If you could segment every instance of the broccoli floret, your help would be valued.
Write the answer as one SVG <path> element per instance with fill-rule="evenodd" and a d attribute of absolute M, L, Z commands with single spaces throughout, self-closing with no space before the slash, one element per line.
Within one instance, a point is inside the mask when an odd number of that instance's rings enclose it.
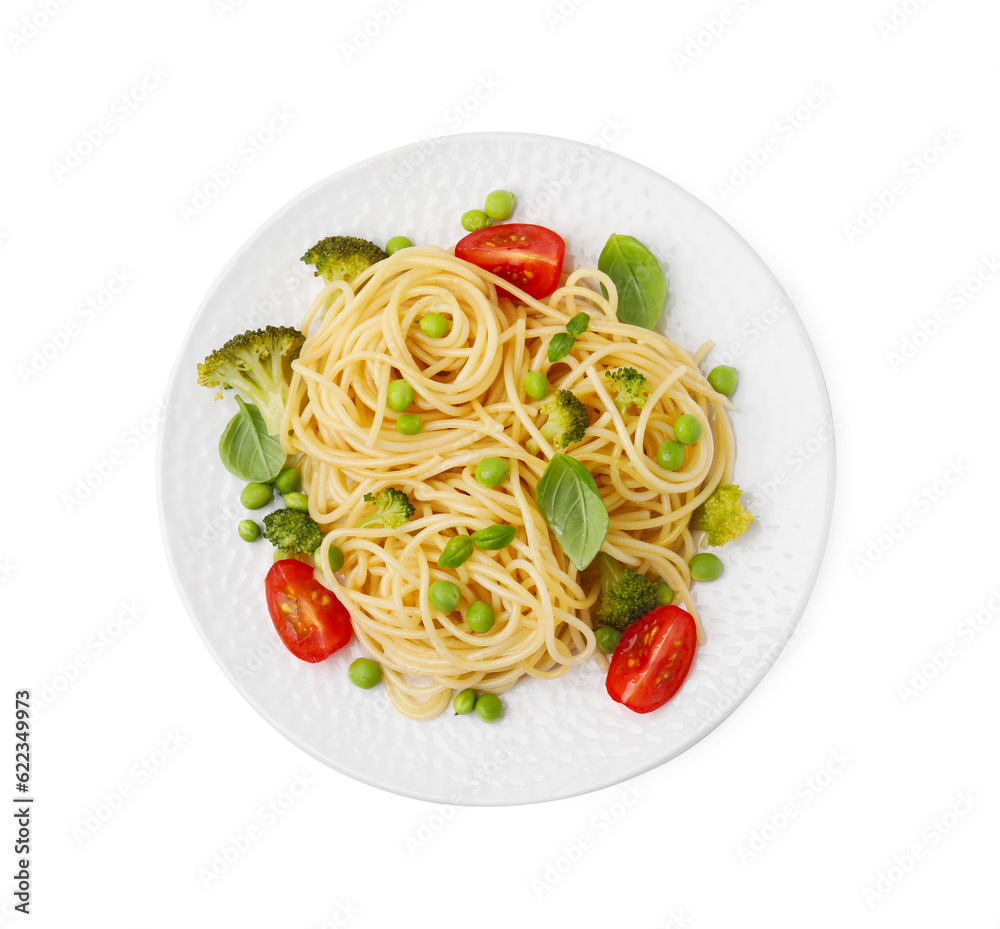
<path fill-rule="evenodd" d="M 633 404 L 640 409 L 644 406 L 650 389 L 645 376 L 632 367 L 626 367 L 613 371 L 605 371 L 605 376 L 611 383 L 616 395 L 615 403 L 623 417 Z"/>
<path fill-rule="evenodd" d="M 358 528 L 366 528 L 380 523 L 384 528 L 397 529 L 410 520 L 416 510 L 405 492 L 394 487 L 388 487 L 379 492 L 365 494 L 364 501 L 378 507 L 378 512 L 360 524 Z"/>
<path fill-rule="evenodd" d="M 722 545 L 738 537 L 745 532 L 754 519 L 753 515 L 744 509 L 740 501 L 741 493 L 740 487 L 734 484 L 720 483 L 713 492 L 696 511 L 694 523 L 696 527 L 706 531 L 708 544 L 713 547 Z"/>
<path fill-rule="evenodd" d="M 596 612 L 596 619 L 602 624 L 620 627 L 628 625 L 660 605 L 660 593 L 656 583 L 626 568 L 607 553 L 602 552 L 597 555 L 601 581 L 601 593 Z"/>
<path fill-rule="evenodd" d="M 338 279 L 349 283 L 369 267 L 387 257 L 385 252 L 372 242 L 352 236 L 334 236 L 322 239 L 318 242 L 303 255 L 301 260 L 316 267 L 315 276 L 322 276 L 328 283 Z"/>
<path fill-rule="evenodd" d="M 278 549 L 293 557 L 298 554 L 312 554 L 322 542 L 323 533 L 318 524 L 306 512 L 284 508 L 268 513 L 264 518 L 264 536 Z"/>
<path fill-rule="evenodd" d="M 219 388 L 215 398 L 220 399 L 224 390 L 235 389 L 248 401 L 256 405 L 264 419 L 270 434 L 276 435 L 279 431 L 292 375 L 291 362 L 298 357 L 305 338 L 300 330 L 290 327 L 267 326 L 263 329 L 249 330 L 232 338 L 198 365 L 198 383 L 203 386 Z"/>
<path fill-rule="evenodd" d="M 570 390 L 559 390 L 548 402 L 541 407 L 541 411 L 549 416 L 540 431 L 558 449 L 564 449 L 573 444 L 582 441 L 589 423 L 589 415 L 586 407 Z"/>

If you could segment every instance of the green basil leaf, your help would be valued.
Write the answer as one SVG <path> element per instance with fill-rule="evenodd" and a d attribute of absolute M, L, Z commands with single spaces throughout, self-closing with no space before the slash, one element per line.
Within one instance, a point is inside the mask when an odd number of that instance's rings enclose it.
<path fill-rule="evenodd" d="M 580 312 L 573 317 L 566 325 L 566 331 L 575 337 L 579 337 L 587 331 L 589 326 L 590 318 L 588 314 L 584 312 Z"/>
<path fill-rule="evenodd" d="M 516 536 L 516 528 L 510 525 L 494 524 L 472 534 L 471 538 L 476 547 L 482 550 L 493 551 L 503 549 L 513 541 Z"/>
<path fill-rule="evenodd" d="M 579 570 L 585 569 L 594 559 L 604 543 L 609 528 L 609 514 L 595 482 L 585 466 L 572 457 L 558 454 L 550 461 L 534 489 L 540 511 L 568 557 Z"/>
<path fill-rule="evenodd" d="M 245 481 L 265 483 L 274 479 L 283 468 L 287 457 L 277 437 L 269 434 L 262 415 L 256 406 L 247 403 L 237 394 L 236 399 L 239 410 L 229 423 L 220 438 L 219 451 L 223 464 L 231 473 Z"/>
<path fill-rule="evenodd" d="M 665 275 L 659 263 L 646 246 L 631 236 L 614 234 L 609 238 L 599 258 L 598 269 L 608 275 L 615 284 L 618 294 L 617 316 L 623 322 L 652 330 L 660 319 L 668 298 Z M 602 288 L 607 297 L 606 288 Z"/>
<path fill-rule="evenodd" d="M 456 535 L 447 542 L 438 561 L 438 566 L 443 569 L 448 570 L 459 567 L 473 555 L 473 540 L 464 535 Z"/>
<path fill-rule="evenodd" d="M 562 359 L 571 351 L 576 340 L 575 336 L 567 332 L 561 332 L 554 335 L 551 339 L 548 348 L 548 359 L 551 364 Z"/>

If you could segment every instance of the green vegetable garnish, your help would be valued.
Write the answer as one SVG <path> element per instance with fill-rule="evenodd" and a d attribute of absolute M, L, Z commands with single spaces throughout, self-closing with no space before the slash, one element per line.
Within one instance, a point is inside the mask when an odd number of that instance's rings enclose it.
<path fill-rule="evenodd" d="M 614 283 L 618 294 L 617 316 L 623 322 L 652 330 L 659 320 L 666 304 L 668 295 L 665 276 L 660 264 L 647 247 L 632 236 L 613 234 L 609 238 L 599 258 L 598 269 L 608 275 Z"/>
<path fill-rule="evenodd" d="M 694 527 L 706 530 L 708 545 L 718 547 L 742 535 L 754 520 L 754 516 L 741 505 L 742 490 L 736 484 L 720 483 L 695 512 L 693 521 Z"/>
<path fill-rule="evenodd" d="M 584 465 L 567 455 L 557 454 L 550 461 L 535 488 L 536 500 L 543 517 L 571 562 L 581 571 L 588 566 L 603 546 L 608 531 L 610 520 L 607 508 L 593 478 Z"/>
<path fill-rule="evenodd" d="M 660 593 L 656 583 L 626 568 L 606 552 L 601 552 L 597 557 L 600 570 L 601 586 L 601 595 L 597 605 L 596 616 L 599 623 L 618 627 L 627 626 L 660 605 Z"/>

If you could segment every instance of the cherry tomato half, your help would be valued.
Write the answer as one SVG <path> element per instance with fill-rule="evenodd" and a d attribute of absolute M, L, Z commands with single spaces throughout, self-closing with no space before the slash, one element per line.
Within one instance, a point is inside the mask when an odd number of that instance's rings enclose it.
<path fill-rule="evenodd" d="M 544 298 L 553 292 L 559 284 L 565 250 L 565 242 L 558 234 L 547 228 L 538 225 L 515 223 L 488 226 L 471 233 L 459 241 L 455 247 L 455 256 L 497 275 L 536 299 Z"/>
<path fill-rule="evenodd" d="M 607 691 L 613 699 L 638 713 L 648 713 L 662 706 L 678 691 L 692 665 L 697 642 L 696 624 L 690 613 L 671 605 L 654 609 L 627 628 L 611 659 L 606 682 Z"/>
<path fill-rule="evenodd" d="M 308 662 L 321 661 L 351 641 L 352 628 L 348 611 L 333 593 L 315 579 L 313 568 L 300 560 L 287 559 L 274 562 L 265 579 L 265 591 L 270 616 L 283 643 L 297 657 Z"/>

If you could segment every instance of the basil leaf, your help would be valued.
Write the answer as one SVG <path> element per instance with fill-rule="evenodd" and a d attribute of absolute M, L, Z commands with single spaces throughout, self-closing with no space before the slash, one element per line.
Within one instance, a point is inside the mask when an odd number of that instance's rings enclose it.
<path fill-rule="evenodd" d="M 652 330 L 659 320 L 666 304 L 668 295 L 665 276 L 660 264 L 646 246 L 631 236 L 614 234 L 609 238 L 599 258 L 598 269 L 608 275 L 615 284 L 618 294 L 617 316 L 623 322 Z M 602 286 L 606 298 L 608 291 Z"/>
<path fill-rule="evenodd" d="M 584 312 L 580 312 L 573 317 L 566 325 L 566 331 L 575 337 L 581 336 L 588 330 L 590 319 L 589 315 Z"/>
<path fill-rule="evenodd" d="M 553 363 L 562 359 L 571 351 L 576 340 L 575 336 L 567 332 L 562 332 L 554 334 L 550 341 L 547 352 L 549 362 Z"/>
<path fill-rule="evenodd" d="M 516 536 L 516 528 L 509 525 L 495 524 L 471 534 L 471 538 L 476 547 L 482 550 L 493 551 L 503 549 L 513 541 Z"/>
<path fill-rule="evenodd" d="M 438 566 L 443 569 L 448 570 L 459 567 L 473 555 L 473 540 L 464 535 L 456 535 L 447 542 L 438 561 Z"/>
<path fill-rule="evenodd" d="M 604 543 L 609 528 L 609 514 L 593 478 L 584 465 L 572 457 L 558 454 L 549 463 L 535 488 L 536 499 L 542 515 L 572 563 L 581 571 L 594 560 Z"/>
<path fill-rule="evenodd" d="M 238 394 L 236 398 L 239 410 L 229 423 L 220 438 L 219 451 L 223 464 L 231 473 L 245 481 L 266 483 L 274 479 L 283 468 L 287 457 L 277 437 L 269 434 L 263 418 L 257 407 L 244 401 Z"/>

